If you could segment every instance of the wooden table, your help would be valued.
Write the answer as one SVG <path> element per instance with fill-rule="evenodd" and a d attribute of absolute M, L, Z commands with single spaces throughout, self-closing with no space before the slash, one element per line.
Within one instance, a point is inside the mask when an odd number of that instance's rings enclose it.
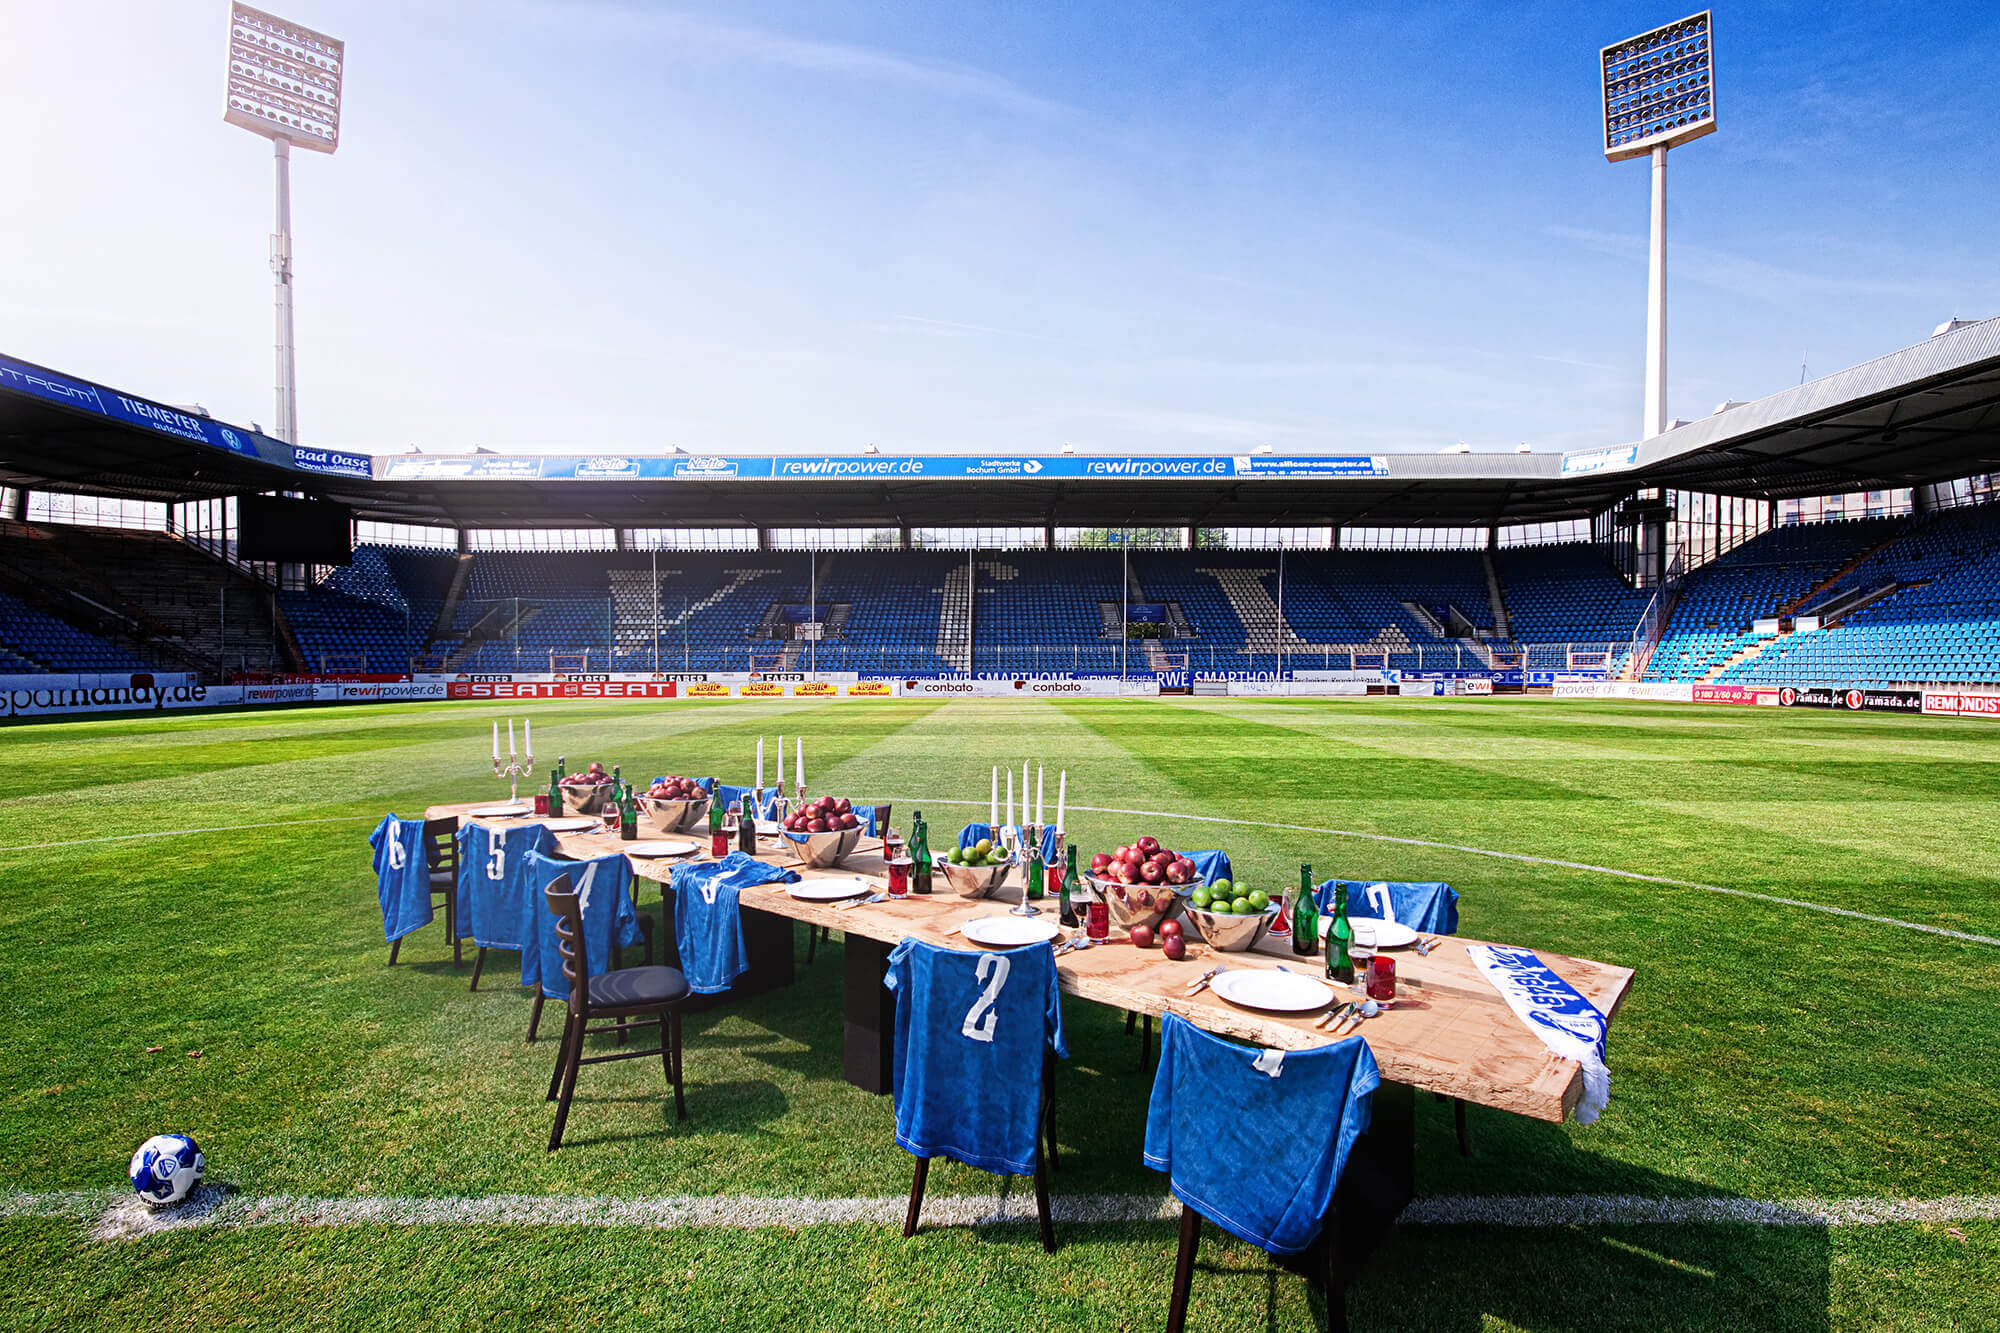
<path fill-rule="evenodd" d="M 1541 1120 L 1560 1123 L 1571 1114 L 1582 1092 L 1581 1068 L 1553 1054 L 1529 1031 L 1467 955 L 1465 937 L 1447 937 L 1427 956 L 1396 950 L 1398 997 L 1393 1008 L 1359 1028 L 1380 1068 L 1383 1085 L 1376 1095 L 1372 1128 L 1351 1162 L 1343 1192 L 1369 1195 L 1368 1213 L 1394 1218 L 1408 1199 L 1413 1171 L 1412 1091 L 1419 1089 Z M 998 913 L 1021 901 L 1019 885 L 1004 886 L 992 900 L 968 900 L 951 893 L 940 873 L 937 893 L 851 908 L 795 900 L 780 885 L 747 889 L 738 898 L 752 967 L 736 991 L 760 991 L 792 980 L 793 920 L 844 932 L 845 1077 L 873 1092 L 889 1092 L 893 1034 L 893 995 L 882 983 L 889 949 L 911 935 L 946 947 L 979 948 L 952 930 L 975 916 Z M 1188 999 L 1187 986 L 1211 967 L 1274 969 L 1291 958 L 1286 944 L 1265 941 L 1253 952 L 1223 953 L 1191 941 L 1184 961 L 1170 961 L 1158 950 L 1113 943 L 1063 955 L 1056 962 L 1061 990 L 1083 999 L 1154 1017 L 1170 1010 L 1205 1030 L 1273 1049 L 1304 1049 L 1336 1040 L 1313 1026 L 1321 1014 L 1290 1017 L 1239 1009 L 1206 990 Z M 1537 956 L 1608 1016 L 1614 1017 L 1633 981 L 1632 969 L 1542 952 Z M 866 839 L 839 869 L 819 871 L 798 867 L 802 878 L 858 874 L 887 882 L 879 843 Z M 558 834 L 562 854 L 585 859 L 622 849 L 615 835 Z M 636 874 L 662 883 L 670 877 L 673 859 L 632 858 Z M 790 864 L 789 843 L 765 835 L 758 855 L 775 863 Z M 659 835 L 642 819 L 641 837 L 687 836 L 701 848 L 690 860 L 707 862 L 707 833 Z M 429 818 L 463 817 L 474 805 L 440 805 L 426 812 Z M 499 828 L 534 820 L 483 821 Z"/>

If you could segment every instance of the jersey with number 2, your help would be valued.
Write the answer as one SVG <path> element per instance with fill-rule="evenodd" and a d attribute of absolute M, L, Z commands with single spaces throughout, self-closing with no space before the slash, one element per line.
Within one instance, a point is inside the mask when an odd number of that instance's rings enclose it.
<path fill-rule="evenodd" d="M 1066 1058 L 1054 955 L 1046 942 L 1013 949 L 967 953 L 905 939 L 891 952 L 885 984 L 897 992 L 894 1068 L 897 1143 L 918 1157 L 943 1156 L 995 1173 L 1030 1174 L 1034 1168 L 1045 1046 Z"/>

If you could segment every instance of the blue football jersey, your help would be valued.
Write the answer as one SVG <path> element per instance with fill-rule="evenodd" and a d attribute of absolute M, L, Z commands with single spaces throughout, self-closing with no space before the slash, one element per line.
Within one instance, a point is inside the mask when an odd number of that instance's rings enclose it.
<path fill-rule="evenodd" d="M 424 823 L 420 820 L 403 820 L 391 813 L 384 818 L 370 836 L 380 904 L 386 941 L 394 941 L 431 922 L 433 915 L 424 840 Z"/>
<path fill-rule="evenodd" d="M 1066 1058 L 1055 960 L 1047 942 L 1006 950 L 961 952 L 906 938 L 890 953 L 885 984 L 895 991 L 894 1097 L 898 1144 L 919 1157 L 943 1156 L 995 1173 L 1031 1174 L 1034 1169 L 1046 1047 Z"/>
<path fill-rule="evenodd" d="M 628 947 L 639 944 L 642 938 L 631 890 L 633 875 L 629 859 L 619 852 L 584 861 L 566 860 L 531 852 L 525 859 L 526 892 L 532 907 L 538 910 L 535 920 L 537 947 L 522 950 L 522 985 L 540 985 L 547 996 L 567 1001 L 570 987 L 564 973 L 556 918 L 547 910 L 545 892 L 558 877 L 568 875 L 578 896 L 584 931 L 585 955 L 591 977 L 612 968 L 613 946 Z"/>
<path fill-rule="evenodd" d="M 1315 897 L 1322 911 L 1331 911 L 1334 902 L 1336 885 L 1344 884 L 1347 892 L 1349 915 L 1394 920 L 1422 933 L 1456 934 L 1459 923 L 1457 904 L 1460 896 L 1449 884 L 1438 882 L 1345 881 L 1330 879 L 1316 886 Z"/>
<path fill-rule="evenodd" d="M 527 910 L 546 911 L 540 903 L 529 903 L 524 859 L 532 852 L 552 853 L 556 847 L 554 835 L 541 823 L 507 829 L 491 828 L 477 823 L 462 826 L 458 833 L 460 860 L 456 906 L 459 934 L 486 948 L 522 949 L 534 940 L 534 923 Z"/>
<path fill-rule="evenodd" d="M 675 896 L 675 936 L 681 970 L 694 993 L 715 993 L 727 990 L 736 978 L 748 969 L 747 947 L 741 931 L 738 898 L 741 890 L 763 884 L 796 882 L 799 877 L 795 871 L 756 859 L 736 850 L 719 862 L 674 865 L 668 886 Z"/>
<path fill-rule="evenodd" d="M 1285 1052 L 1248 1047 L 1211 1035 L 1171 1012 L 1162 1019 L 1160 1057 L 1150 1101 L 1143 1161 L 1154 1169 L 1169 1173 L 1172 1192 L 1185 1204 L 1233 1234 L 1274 1253 L 1299 1253 L 1315 1239 L 1353 1142 L 1369 1125 L 1372 1091 L 1380 1084 L 1378 1067 L 1364 1040 L 1358 1036 L 1315 1048 Z M 1301 1125 L 1324 1131 L 1309 1135 L 1296 1132 Z"/>

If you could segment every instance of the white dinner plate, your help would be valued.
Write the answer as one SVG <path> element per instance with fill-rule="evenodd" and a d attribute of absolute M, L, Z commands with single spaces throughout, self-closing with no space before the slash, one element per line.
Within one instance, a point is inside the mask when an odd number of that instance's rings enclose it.
<path fill-rule="evenodd" d="M 784 826 L 781 821 L 758 818 L 753 821 L 757 834 L 765 836 L 775 836 L 785 832 Z"/>
<path fill-rule="evenodd" d="M 1272 1012 L 1305 1012 L 1324 1007 L 1335 998 L 1335 990 L 1315 978 L 1295 972 L 1244 968 L 1220 972 L 1211 981 L 1210 988 L 1222 999 L 1241 1006 Z"/>
<path fill-rule="evenodd" d="M 830 876 L 802 880 L 786 887 L 789 895 L 796 900 L 828 902 L 854 898 L 878 891 L 878 885 L 860 876 Z"/>
<path fill-rule="evenodd" d="M 562 817 L 545 819 L 537 821 L 545 825 L 550 831 L 558 833 L 569 832 L 578 832 L 598 828 L 600 820 L 590 817 Z"/>
<path fill-rule="evenodd" d="M 1062 932 L 1057 922 L 1047 915 L 1027 917 L 1008 914 L 982 917 L 967 921 L 961 928 L 963 935 L 976 943 L 998 947 L 1016 947 L 1054 939 Z"/>
<path fill-rule="evenodd" d="M 1354 944 L 1383 950 L 1415 945 L 1419 934 L 1413 929 L 1400 923 L 1378 918 L 1349 916 L 1350 924 L 1354 932 Z M 1331 926 L 1331 918 L 1324 918 L 1328 930 Z"/>
<path fill-rule="evenodd" d="M 636 841 L 622 846 L 621 850 L 627 855 L 645 858 L 682 856 L 698 851 L 698 843 L 681 839 Z"/>
<path fill-rule="evenodd" d="M 533 806 L 526 803 L 519 804 L 504 804 L 474 809 L 468 812 L 473 818 L 511 818 L 532 814 Z"/>

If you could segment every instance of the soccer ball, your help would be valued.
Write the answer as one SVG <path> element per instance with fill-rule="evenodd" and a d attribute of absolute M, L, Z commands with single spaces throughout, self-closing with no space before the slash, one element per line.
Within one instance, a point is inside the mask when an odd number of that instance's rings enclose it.
<path fill-rule="evenodd" d="M 148 1207 L 169 1207 L 183 1202 L 203 1178 L 206 1158 L 192 1138 L 183 1134 L 163 1134 L 151 1137 L 140 1146 L 131 1159 L 128 1173 L 133 1188 Z"/>

